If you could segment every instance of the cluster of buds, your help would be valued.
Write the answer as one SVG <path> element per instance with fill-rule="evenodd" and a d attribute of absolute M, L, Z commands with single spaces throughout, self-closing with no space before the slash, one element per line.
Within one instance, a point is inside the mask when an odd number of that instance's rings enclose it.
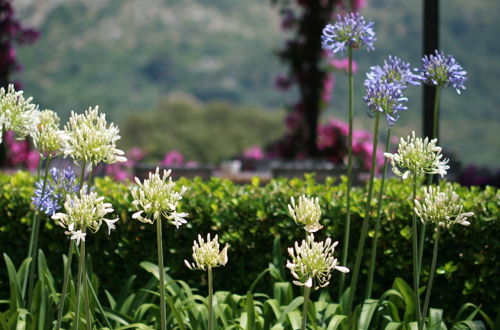
<path fill-rule="evenodd" d="M 75 162 L 81 161 L 95 165 L 101 162 L 107 163 L 124 162 L 126 159 L 122 150 L 116 148 L 116 143 L 120 138 L 119 133 L 119 129 L 112 123 L 108 125 L 105 118 L 105 114 L 98 112 L 98 105 L 94 108 L 90 108 L 83 114 L 77 114 L 72 112 L 69 120 L 64 128 L 67 138 L 65 141 L 65 148 L 64 152 L 65 156 L 70 156 Z"/>
<path fill-rule="evenodd" d="M 203 271 L 209 268 L 213 268 L 221 266 L 225 266 L 228 260 L 227 253 L 228 247 L 227 243 L 220 252 L 220 248 L 217 235 L 216 234 L 212 241 L 208 233 L 206 242 L 199 234 L 198 237 L 198 242 L 195 240 L 193 244 L 193 257 L 194 263 L 189 263 L 186 259 L 184 261 L 187 267 L 192 270 L 198 269 Z"/>
<path fill-rule="evenodd" d="M 106 219 L 105 216 L 114 211 L 111 204 L 104 202 L 104 197 L 100 197 L 94 192 L 86 193 L 86 188 L 82 188 L 79 195 L 67 195 L 64 205 L 65 213 L 60 212 L 52 215 L 52 219 L 56 221 L 58 225 L 67 229 L 66 234 L 71 235 L 71 239 L 75 239 L 79 245 L 80 240 L 85 240 L 86 233 L 87 229 L 94 233 L 98 231 L 103 221 L 105 222 L 108 228 L 108 235 L 115 227 L 115 223 L 119 219 Z"/>
<path fill-rule="evenodd" d="M 291 204 L 288 205 L 288 210 L 290 215 L 294 220 L 298 224 L 303 225 L 305 230 L 311 233 L 313 233 L 317 231 L 323 227 L 319 222 L 321 215 L 321 211 L 318 197 L 314 198 L 309 198 L 303 195 L 298 198 L 298 203 L 296 204 L 294 199 L 295 198 L 291 197 Z"/>
<path fill-rule="evenodd" d="M 436 50 L 434 55 L 425 56 L 422 60 L 422 68 L 419 70 L 425 83 L 440 88 L 451 85 L 457 92 L 459 95 L 461 89 L 465 90 L 464 84 L 466 80 L 466 71 L 464 71 L 461 65 L 459 65 L 453 56 L 445 54 Z"/>
<path fill-rule="evenodd" d="M 164 170 L 161 177 L 157 167 L 155 173 L 149 173 L 149 178 L 145 179 L 142 184 L 136 176 L 135 180 L 138 186 L 134 186 L 131 191 L 133 198 L 132 206 L 137 210 L 132 217 L 142 222 L 151 224 L 155 221 L 159 221 L 164 218 L 177 227 L 186 223 L 185 217 L 189 214 L 185 213 L 177 213 L 176 210 L 179 202 L 187 189 L 184 185 L 180 190 L 176 190 L 176 185 L 172 180 L 170 176 L 171 170 Z"/>
<path fill-rule="evenodd" d="M 415 199 L 415 206 L 414 211 L 424 224 L 433 224 L 437 226 L 447 228 L 455 224 L 466 226 L 470 224 L 467 218 L 471 217 L 475 214 L 472 212 L 463 212 L 463 206 L 460 202 L 458 195 L 453 190 L 452 186 L 448 185 L 442 192 L 439 186 L 436 187 L 430 186 L 425 190 L 424 197 L 422 203 Z"/>
<path fill-rule="evenodd" d="M 407 137 L 407 139 L 401 138 L 398 148 L 398 152 L 394 154 L 384 153 L 384 156 L 390 159 L 394 174 L 403 178 L 404 179 L 408 178 L 411 174 L 419 176 L 426 174 L 438 174 L 443 177 L 447 172 L 446 170 L 449 169 L 448 163 L 448 159 L 443 159 L 443 155 L 441 153 L 442 148 L 436 145 L 437 139 L 430 140 L 427 138 L 423 139 L 415 136 L 415 132 L 412 132 L 412 135 Z"/>
<path fill-rule="evenodd" d="M 39 115 L 38 106 L 32 103 L 31 104 L 32 98 L 25 99 L 23 95 L 23 91 L 16 91 L 14 85 L 10 84 L 6 90 L 2 87 L 0 90 L 0 144 L 2 141 L 2 136 L 4 131 L 12 130 L 18 137 L 23 138 L 35 131 L 37 125 L 39 121 Z"/>
<path fill-rule="evenodd" d="M 57 114 L 51 110 L 44 110 L 40 112 L 38 125 L 31 135 L 35 147 L 43 157 L 60 155 L 63 151 L 63 147 L 65 143 L 66 135 L 64 131 L 59 129 L 60 120 Z"/>
<path fill-rule="evenodd" d="M 302 241 L 300 246 L 296 241 L 293 249 L 291 246 L 288 250 L 291 260 L 288 260 L 286 267 L 290 269 L 292 276 L 296 279 L 292 282 L 299 286 L 305 286 L 310 288 L 314 287 L 314 290 L 327 286 L 331 278 L 331 273 L 335 270 L 345 273 L 349 272 L 348 268 L 342 266 L 338 266 L 338 262 L 334 255 L 335 248 L 339 242 L 332 242 L 329 237 L 323 242 L 314 242 L 314 238 L 313 234 L 309 234 L 306 239 Z"/>
<path fill-rule="evenodd" d="M 77 194 L 79 186 L 74 173 L 72 169 L 69 167 L 63 171 L 53 167 L 50 171 L 50 177 L 48 177 L 44 187 L 43 179 L 38 180 L 35 185 L 34 195 L 32 199 L 34 205 L 37 210 L 43 212 L 47 215 L 52 216 L 57 211 L 62 208 L 63 199 L 68 195 Z"/>

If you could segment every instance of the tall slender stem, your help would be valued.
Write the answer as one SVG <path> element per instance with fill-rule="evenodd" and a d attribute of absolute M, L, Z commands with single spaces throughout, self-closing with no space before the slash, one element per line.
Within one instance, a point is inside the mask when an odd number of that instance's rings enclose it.
<path fill-rule="evenodd" d="M 440 94 L 441 88 L 437 87 L 436 86 L 436 90 L 434 102 L 434 119 L 433 128 L 432 139 L 439 138 L 439 127 L 438 123 L 439 119 L 439 106 Z M 419 241 L 419 270 L 423 269 L 422 268 L 423 249 L 425 241 L 425 237 L 426 227 L 425 223 L 421 225 Z M 433 175 L 428 173 L 427 180 L 427 186 L 431 186 L 433 179 Z"/>
<path fill-rule="evenodd" d="M 441 89 L 438 87 L 436 87 L 436 90 L 434 104 L 434 117 L 433 130 L 433 134 L 432 139 L 437 138 L 435 139 L 439 139 L 439 105 L 440 93 Z"/>
<path fill-rule="evenodd" d="M 425 320 L 427 313 L 429 305 L 431 293 L 436 266 L 437 257 L 438 253 L 438 243 L 440 235 L 440 232 L 439 227 L 436 227 L 435 241 L 434 244 L 433 255 L 430 274 L 428 285 L 426 291 L 426 296 L 425 298 L 423 311 L 422 318 L 422 323 L 425 323 Z"/>
<path fill-rule="evenodd" d="M 372 160 L 368 190 L 366 205 L 365 210 L 365 216 L 363 222 L 357 250 L 356 255 L 355 264 L 353 274 L 351 281 L 351 287 L 347 306 L 347 310 L 350 316 L 352 311 L 352 307 L 356 289 L 359 275 L 362 257 L 363 257 L 364 247 L 368 231 L 368 226 L 370 221 L 371 203 L 373 190 L 373 186 L 377 154 L 378 134 L 379 127 L 380 115 L 375 116 L 374 132 L 373 137 Z"/>
<path fill-rule="evenodd" d="M 29 277 L 27 306 L 29 307 L 31 304 L 33 293 L 34 285 L 35 273 L 38 251 L 38 245 L 40 226 L 40 220 L 39 213 L 36 209 L 33 216 L 32 230 L 30 238 L 29 251 L 29 257 L 31 258 L 31 262 L 29 268 Z M 40 198 L 43 199 L 44 197 L 47 184 L 48 177 L 48 173 L 50 161 L 50 157 L 46 161 L 45 167 L 41 194 Z M 37 182 L 39 178 L 39 171 L 37 171 Z M 40 160 L 39 169 L 42 162 Z"/>
<path fill-rule="evenodd" d="M 352 185 L 352 150 L 353 128 L 353 102 L 354 96 L 352 62 L 352 47 L 348 46 L 348 55 L 349 67 L 348 71 L 349 83 L 349 118 L 348 123 L 349 127 L 348 138 L 348 153 L 347 176 L 346 206 L 347 210 L 344 233 L 344 237 L 342 257 L 342 265 L 347 265 L 348 252 L 349 248 L 350 230 L 350 193 Z M 345 280 L 345 274 L 341 272 L 341 277 L 339 283 L 339 301 L 344 290 Z"/>
<path fill-rule="evenodd" d="M 212 330 L 213 320 L 212 321 L 213 315 L 213 310 L 212 312 L 213 306 L 213 292 L 212 273 L 212 269 L 209 265 L 208 270 L 208 330 Z"/>
<path fill-rule="evenodd" d="M 82 278 L 84 273 L 85 261 L 85 242 L 83 239 L 80 243 L 80 247 L 79 264 L 77 282 L 76 300 L 76 304 L 75 319 L 74 318 L 75 326 L 75 330 L 78 330 L 80 319 L 79 321 L 80 310 L 81 292 Z"/>
<path fill-rule="evenodd" d="M 160 330 L 166 330 L 166 318 L 165 295 L 165 289 L 164 274 L 163 253 L 162 234 L 161 219 L 156 219 L 157 227 L 157 244 L 158 256 L 159 274 L 159 278 L 160 284 L 159 282 L 160 304 Z"/>
<path fill-rule="evenodd" d="M 83 296 L 85 312 L 86 320 L 86 324 L 87 330 L 91 330 L 92 328 L 92 322 L 91 318 L 89 298 L 88 291 L 88 284 L 87 277 L 86 264 L 86 260 L 84 260 L 83 277 L 82 282 L 83 280 Z M 86 242 L 81 242 L 84 243 Z"/>
<path fill-rule="evenodd" d="M 418 248 L 417 241 L 418 243 L 417 230 L 417 217 L 415 211 L 413 210 L 412 238 L 413 246 L 413 287 L 415 298 L 416 311 L 417 313 L 418 329 L 420 330 L 422 329 L 420 309 L 419 281 L 419 273 L 420 275 L 418 256 Z M 414 210 L 415 204 L 418 178 L 417 174 L 413 174 L 413 185 L 412 204 Z"/>
<path fill-rule="evenodd" d="M 304 286 L 304 295 L 303 310 L 302 321 L 301 330 L 305 330 L 306 328 L 307 322 L 307 318 L 308 306 L 311 289 L 310 287 Z"/>
<path fill-rule="evenodd" d="M 38 215 L 37 211 L 35 210 L 33 214 L 32 221 L 32 229 L 31 229 L 29 245 L 28 251 L 27 258 L 32 257 L 32 252 L 34 240 L 36 219 Z M 22 295 L 23 299 L 24 299 L 28 282 L 28 272 L 25 272 L 24 278 L 23 280 Z M 39 161 L 37 168 L 35 183 L 39 181 L 42 164 L 42 161 Z M 3 134 L 4 130 L 0 132 L 0 134 Z"/>
<path fill-rule="evenodd" d="M 374 238 L 372 242 L 371 255 L 368 275 L 368 279 L 365 298 L 367 299 L 371 298 L 372 291 L 373 287 L 374 273 L 376 261 L 377 249 L 379 233 L 380 232 L 381 214 L 386 174 L 387 172 L 387 160 L 385 157 L 382 172 L 382 176 L 380 188 L 378 196 L 378 204 L 377 215 L 375 223 L 375 231 Z M 386 141 L 385 146 L 385 152 L 389 152 L 390 145 L 391 131 L 390 126 L 387 131 Z"/>
<path fill-rule="evenodd" d="M 68 255 L 67 261 L 64 273 L 64 278 L 63 283 L 62 294 L 60 300 L 57 321 L 56 326 L 56 330 L 60 330 L 62 320 L 62 316 L 63 312 L 67 289 L 69 281 L 70 274 L 71 264 L 75 242 L 74 240 L 70 240 Z"/>

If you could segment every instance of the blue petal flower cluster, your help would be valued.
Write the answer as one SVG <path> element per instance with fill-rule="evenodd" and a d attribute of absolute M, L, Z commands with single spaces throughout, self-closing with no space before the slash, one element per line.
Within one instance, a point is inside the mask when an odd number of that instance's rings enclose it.
<path fill-rule="evenodd" d="M 403 89 L 408 85 L 416 86 L 420 85 L 421 80 L 423 79 L 421 75 L 413 73 L 409 63 L 403 61 L 398 57 L 389 55 L 389 59 L 385 61 L 383 66 L 372 66 L 369 73 L 367 73 L 367 78 L 365 81 L 365 86 L 369 84 L 378 83 L 376 82 L 399 84 Z"/>
<path fill-rule="evenodd" d="M 447 56 L 443 53 L 436 50 L 434 55 L 425 56 L 422 60 L 422 68 L 419 70 L 426 84 L 430 85 L 434 85 L 438 87 L 451 86 L 456 89 L 457 93 L 460 94 L 460 89 L 465 89 L 464 83 L 466 79 L 466 71 L 463 70 L 462 66 L 458 64 L 453 56 L 449 55 Z"/>
<path fill-rule="evenodd" d="M 323 29 L 322 38 L 322 47 L 330 51 L 331 55 L 338 52 L 342 53 L 346 50 L 348 46 L 355 48 L 365 47 L 369 50 L 374 50 L 373 44 L 376 39 L 372 21 L 366 22 L 364 18 L 358 13 L 351 13 L 344 16 L 337 15 L 337 22 L 333 25 L 329 24 Z"/>
<path fill-rule="evenodd" d="M 69 166 L 67 169 L 61 171 L 56 168 L 52 168 L 50 171 L 50 176 L 47 181 L 44 193 L 42 194 L 43 183 L 42 179 L 36 182 L 34 195 L 32 200 L 37 210 L 50 216 L 54 214 L 57 210 L 61 209 L 62 205 L 67 194 L 75 194 L 78 190 L 79 186 L 76 180 L 75 174 Z"/>
<path fill-rule="evenodd" d="M 409 99 L 403 97 L 401 85 L 394 83 L 386 83 L 379 80 L 371 84 L 366 85 L 366 94 L 364 99 L 369 109 L 368 114 L 371 118 L 382 113 L 386 116 L 388 122 L 391 126 L 396 122 L 399 117 L 398 112 L 401 111 L 407 110 L 407 107 L 402 104 Z"/>

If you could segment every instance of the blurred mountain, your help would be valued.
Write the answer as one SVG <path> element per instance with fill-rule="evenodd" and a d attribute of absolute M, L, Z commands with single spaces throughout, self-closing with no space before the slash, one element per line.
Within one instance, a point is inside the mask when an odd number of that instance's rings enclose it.
<path fill-rule="evenodd" d="M 283 94 L 274 88 L 275 76 L 286 69 L 275 57 L 273 51 L 281 47 L 287 36 L 281 31 L 278 10 L 267 0 L 56 0 L 15 0 L 17 14 L 25 25 L 39 28 L 43 35 L 36 44 L 18 49 L 19 60 L 26 69 L 16 77 L 23 83 L 27 95 L 33 95 L 41 106 L 57 110 L 64 118 L 72 110 L 81 111 L 96 104 L 114 120 L 155 107 L 163 97 L 175 91 L 191 94 L 201 101 L 222 100 L 237 104 L 267 108 L 278 108 L 294 98 L 293 93 Z M 468 73 L 467 90 L 460 95 L 451 89 L 444 91 L 441 104 L 442 126 L 442 144 L 465 163 L 476 163 L 500 167 L 500 140 L 497 133 L 500 122 L 500 95 L 497 91 L 500 80 L 500 45 L 498 41 L 500 2 L 489 0 L 441 0 L 441 50 L 454 55 Z M 373 52 L 357 51 L 354 56 L 360 66 L 357 76 L 356 108 L 357 124 L 369 128 L 371 123 L 365 116 L 365 106 L 361 100 L 364 75 L 371 65 L 380 63 L 390 54 L 396 55 L 416 66 L 420 65 L 422 33 L 422 1 L 368 0 L 363 15 L 374 20 L 378 39 Z M 401 136 L 412 130 L 421 131 L 421 92 L 419 88 L 409 90 L 409 111 L 403 114 L 395 130 Z M 346 81 L 338 74 L 333 102 L 325 114 L 346 118 Z"/>

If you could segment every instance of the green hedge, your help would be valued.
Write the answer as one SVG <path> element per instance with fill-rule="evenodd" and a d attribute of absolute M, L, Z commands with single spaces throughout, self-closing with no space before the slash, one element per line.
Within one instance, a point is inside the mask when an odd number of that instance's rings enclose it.
<path fill-rule="evenodd" d="M 336 256 L 340 256 L 343 243 L 344 214 L 346 210 L 344 194 L 347 183 L 329 180 L 324 184 L 317 184 L 310 175 L 304 179 L 274 180 L 262 187 L 256 178 L 250 185 L 235 185 L 231 181 L 215 178 L 208 181 L 180 179 L 179 183 L 190 187 L 179 209 L 190 214 L 188 224 L 177 230 L 171 225 L 165 231 L 166 266 L 170 268 L 171 275 L 203 289 L 206 281 L 204 272 L 188 270 L 183 263 L 183 259 L 191 259 L 192 242 L 198 234 L 218 233 L 221 241 L 230 243 L 229 264 L 214 271 L 216 289 L 244 293 L 257 275 L 272 261 L 273 240 L 277 235 L 281 237 L 282 255 L 286 260 L 286 248 L 305 235 L 286 213 L 290 197 L 305 194 L 319 196 L 324 216 L 322 222 L 325 228 L 316 235 L 320 239 L 327 235 L 340 242 Z M 438 268 L 432 305 L 453 313 L 465 302 L 472 302 L 482 307 L 492 315 L 499 308 L 500 285 L 499 266 L 500 246 L 500 190 L 489 187 L 483 190 L 456 185 L 455 190 L 464 201 L 466 211 L 476 212 L 469 227 L 456 226 L 441 237 L 438 261 Z M 114 292 L 118 291 L 127 277 L 135 273 L 140 279 L 149 277 L 138 265 L 143 260 L 156 261 L 156 244 L 154 227 L 131 219 L 130 196 L 126 185 L 105 178 L 96 180 L 97 191 L 106 196 L 113 205 L 122 222 L 109 238 L 105 229 L 87 238 L 94 271 L 102 280 L 102 287 Z M 375 277 L 375 296 L 390 287 L 395 277 L 401 277 L 410 282 L 412 267 L 410 226 L 411 222 L 411 188 L 409 184 L 398 179 L 390 179 L 386 186 L 385 204 L 382 222 L 382 233 Z M 0 252 L 8 254 L 18 266 L 27 253 L 32 209 L 30 201 L 34 179 L 24 171 L 13 175 L 0 174 Z M 67 252 L 68 240 L 61 229 L 48 220 L 41 229 L 40 247 L 44 250 L 53 273 L 62 275 L 61 255 Z M 352 262 L 364 209 L 365 189 L 355 188 L 352 194 L 352 237 L 350 250 Z M 427 235 L 422 284 L 426 283 L 432 250 L 432 239 Z M 6 272 L 2 264 L 0 275 L 0 298 L 7 295 Z M 329 287 L 335 293 L 337 277 Z M 267 290 L 270 286 L 262 282 L 260 290 Z M 367 243 L 366 257 L 371 244 L 370 239 Z M 367 269 L 368 257 L 363 267 Z"/>

